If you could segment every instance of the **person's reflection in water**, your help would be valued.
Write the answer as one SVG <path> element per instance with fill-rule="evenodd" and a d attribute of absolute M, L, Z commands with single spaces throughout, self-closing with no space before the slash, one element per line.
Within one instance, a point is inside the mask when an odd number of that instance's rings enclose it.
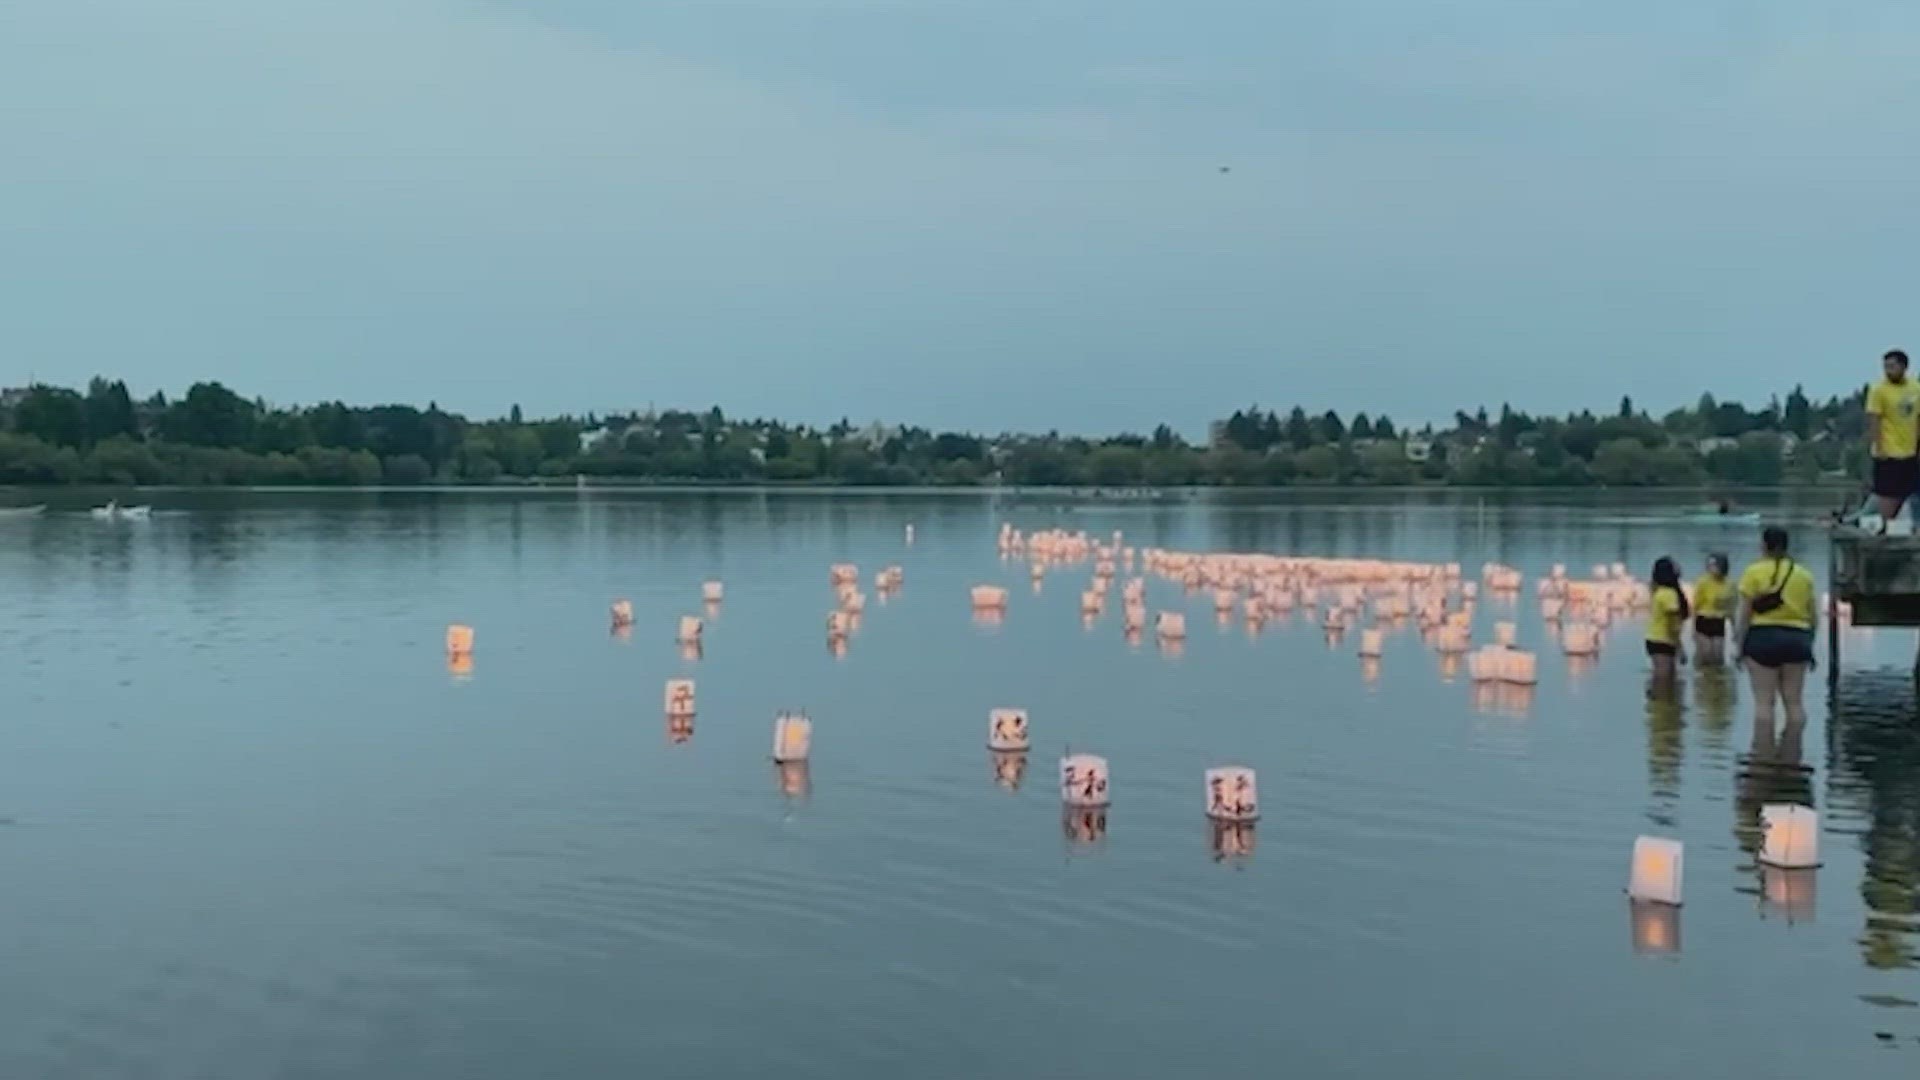
<path fill-rule="evenodd" d="M 1684 746 L 1684 705 L 1680 683 L 1656 674 L 1649 680 L 1646 709 L 1648 772 L 1651 801 L 1647 816 L 1655 825 L 1671 828 L 1677 823 L 1673 813 L 1679 798 Z"/>
<path fill-rule="evenodd" d="M 1695 704 L 1698 715 L 1702 746 L 1718 761 L 1724 761 L 1729 748 L 1738 696 L 1737 683 L 1734 672 L 1727 667 L 1699 668 L 1695 682 Z"/>
<path fill-rule="evenodd" d="M 1865 858 L 1860 890 L 1867 912 L 1859 943 L 1863 962 L 1874 970 L 1905 970 L 1920 964 L 1920 715 L 1916 715 L 1911 675 L 1855 671 L 1840 683 L 1829 725 L 1833 755 L 1829 808 L 1866 822 L 1861 844 Z"/>

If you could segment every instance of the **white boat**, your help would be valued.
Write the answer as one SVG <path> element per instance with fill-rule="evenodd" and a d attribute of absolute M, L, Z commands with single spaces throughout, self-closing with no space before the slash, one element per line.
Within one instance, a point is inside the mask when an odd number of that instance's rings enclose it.
<path fill-rule="evenodd" d="M 0 508 L 0 520 L 4 520 L 28 518 L 37 516 L 45 510 L 45 504 L 38 504 L 29 506 Z"/>
<path fill-rule="evenodd" d="M 90 512 L 92 517 L 98 520 L 144 520 L 150 516 L 151 507 L 146 505 L 124 507 L 110 501 L 106 506 L 93 508 Z"/>

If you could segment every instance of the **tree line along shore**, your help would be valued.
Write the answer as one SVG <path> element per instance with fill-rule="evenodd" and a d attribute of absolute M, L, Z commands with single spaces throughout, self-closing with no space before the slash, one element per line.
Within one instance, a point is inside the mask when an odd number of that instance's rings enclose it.
<path fill-rule="evenodd" d="M 0 483 L 215 486 L 485 484 L 592 477 L 632 482 L 799 483 L 852 485 L 1143 488 L 1312 484 L 1514 486 L 1747 486 L 1845 483 L 1865 469 L 1863 391 L 1817 403 L 1798 388 L 1757 408 L 1703 394 L 1695 404 L 1654 416 L 1625 397 L 1611 410 L 1538 417 L 1509 407 L 1456 412 L 1450 423 L 1401 428 L 1389 416 L 1247 407 L 1211 424 L 1204 441 L 1192 441 L 1163 424 L 1148 433 L 1086 437 L 1050 433 L 989 435 L 844 420 L 826 427 L 727 416 L 721 409 L 622 412 L 528 420 L 517 405 L 505 417 L 475 421 L 428 404 L 277 406 L 243 397 L 217 382 L 196 383 L 179 397 L 134 398 L 123 381 L 95 377 L 84 391 L 42 384 L 0 391 Z"/>

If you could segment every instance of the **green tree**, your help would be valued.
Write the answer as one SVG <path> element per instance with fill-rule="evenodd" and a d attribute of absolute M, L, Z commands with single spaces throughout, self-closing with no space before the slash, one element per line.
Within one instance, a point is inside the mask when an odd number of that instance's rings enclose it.
<path fill-rule="evenodd" d="M 255 406 L 216 381 L 191 385 L 186 396 L 169 407 L 161 420 L 161 433 L 168 441 L 197 446 L 224 448 L 244 447 L 250 443 L 255 421 Z"/>
<path fill-rule="evenodd" d="M 123 381 L 112 381 L 96 376 L 90 382 L 84 406 L 86 437 L 89 443 L 118 438 L 133 439 L 139 435 L 138 421 L 131 395 Z"/>
<path fill-rule="evenodd" d="M 13 413 L 15 430 L 51 447 L 78 448 L 85 445 L 87 433 L 85 406 L 82 398 L 70 389 L 35 384 L 29 388 Z"/>

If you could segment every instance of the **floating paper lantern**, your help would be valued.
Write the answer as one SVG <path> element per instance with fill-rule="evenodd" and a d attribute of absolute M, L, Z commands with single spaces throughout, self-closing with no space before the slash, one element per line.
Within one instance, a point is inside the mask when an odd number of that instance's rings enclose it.
<path fill-rule="evenodd" d="M 1087 754 L 1075 754 L 1063 758 L 1060 763 L 1061 797 L 1065 805 L 1076 808 L 1097 808 L 1109 805 L 1110 799 L 1108 762 L 1103 757 Z"/>
<path fill-rule="evenodd" d="M 829 613 L 827 617 L 827 633 L 830 639 L 843 639 L 850 634 L 853 623 L 852 616 L 847 612 L 836 610 Z"/>
<path fill-rule="evenodd" d="M 623 627 L 630 626 L 633 621 L 633 609 L 630 601 L 622 599 L 614 601 L 610 607 L 610 614 L 612 625 L 616 627 Z"/>
<path fill-rule="evenodd" d="M 1494 643 L 1502 647 L 1511 647 L 1516 641 L 1516 626 L 1512 621 L 1495 621 L 1494 628 Z"/>
<path fill-rule="evenodd" d="M 448 627 L 446 633 L 446 650 L 449 655 L 455 657 L 471 655 L 474 647 L 474 630 L 468 626 L 455 624 Z"/>
<path fill-rule="evenodd" d="M 1007 590 L 998 586 L 973 586 L 971 593 L 971 600 L 975 609 L 992 610 L 1005 608 L 1007 601 Z"/>
<path fill-rule="evenodd" d="M 805 761 L 809 758 L 812 728 L 810 719 L 803 715 L 795 714 L 782 714 L 776 718 L 774 733 L 773 760 L 782 763 Z"/>
<path fill-rule="evenodd" d="M 1234 606 L 1234 595 L 1230 590 L 1220 589 L 1214 592 L 1214 604 L 1217 612 L 1230 612 Z"/>
<path fill-rule="evenodd" d="M 1569 657 L 1589 657 L 1597 654 L 1600 646 L 1599 629 L 1590 623 L 1568 623 L 1562 630 L 1562 649 Z"/>
<path fill-rule="evenodd" d="M 681 643 L 696 643 L 701 640 L 703 632 L 703 623 L 699 618 L 691 616 L 682 616 L 679 622 L 677 640 Z"/>
<path fill-rule="evenodd" d="M 1099 592 L 1090 590 L 1083 593 L 1081 599 L 1081 613 L 1090 615 L 1097 614 L 1102 610 L 1103 601 Z"/>
<path fill-rule="evenodd" d="M 1363 631 L 1360 638 L 1359 655 L 1363 658 L 1378 659 L 1384 654 L 1384 632 L 1377 628 L 1370 628 Z"/>
<path fill-rule="evenodd" d="M 1158 636 L 1165 640 L 1179 640 L 1184 638 L 1186 634 L 1186 625 L 1184 613 L 1162 611 L 1156 616 L 1156 631 Z"/>
<path fill-rule="evenodd" d="M 864 611 L 866 600 L 865 595 L 857 591 L 850 591 L 841 598 L 841 606 L 844 611 L 850 614 L 857 614 Z"/>
<path fill-rule="evenodd" d="M 1434 648 L 1444 655 L 1456 655 L 1469 652 L 1471 645 L 1468 631 L 1464 626 L 1450 625 L 1441 628 L 1434 634 Z"/>
<path fill-rule="evenodd" d="M 1474 599 L 1478 594 L 1477 583 L 1468 581 L 1461 584 L 1461 596 L 1465 599 L 1469 600 Z"/>
<path fill-rule="evenodd" d="M 1210 769 L 1205 772 L 1205 787 L 1207 815 L 1218 820 L 1237 822 L 1250 822 L 1258 819 L 1259 814 L 1255 773 L 1253 769 L 1235 766 Z"/>
<path fill-rule="evenodd" d="M 1504 651 L 1490 646 L 1469 654 L 1468 659 L 1468 671 L 1470 679 L 1476 682 L 1488 682 L 1497 681 L 1501 674 L 1501 662 Z"/>
<path fill-rule="evenodd" d="M 670 716 L 689 716 L 695 713 L 695 684 L 693 679 L 670 679 L 666 681 L 664 693 L 664 705 L 666 714 Z"/>
<path fill-rule="evenodd" d="M 989 738 L 989 748 L 994 751 L 1025 752 L 1029 747 L 1028 715 L 1025 709 L 997 708 L 990 711 Z"/>
<path fill-rule="evenodd" d="M 1679 840 L 1642 836 L 1634 842 L 1628 892 L 1632 899 L 1676 906 L 1682 904 L 1683 866 L 1683 844 Z"/>
<path fill-rule="evenodd" d="M 710 604 L 717 604 L 723 601 L 724 595 L 724 584 L 718 580 L 709 580 L 703 583 L 702 590 L 703 601 Z"/>
<path fill-rule="evenodd" d="M 1537 659 L 1532 652 L 1508 649 L 1499 656 L 1498 680 L 1503 683 L 1519 686 L 1530 686 L 1537 683 Z"/>
<path fill-rule="evenodd" d="M 857 566 L 850 564 L 835 564 L 830 569 L 830 583 L 836 587 L 857 582 L 858 574 Z"/>
<path fill-rule="evenodd" d="M 1807 869 L 1820 866 L 1818 813 L 1808 807 L 1790 804 L 1770 804 L 1762 807 L 1761 818 L 1764 840 L 1759 862 L 1765 865 L 1788 869 Z"/>
<path fill-rule="evenodd" d="M 1541 601 L 1541 614 L 1544 621 L 1555 622 L 1561 619 L 1565 608 L 1564 601 L 1558 598 L 1549 598 Z"/>

